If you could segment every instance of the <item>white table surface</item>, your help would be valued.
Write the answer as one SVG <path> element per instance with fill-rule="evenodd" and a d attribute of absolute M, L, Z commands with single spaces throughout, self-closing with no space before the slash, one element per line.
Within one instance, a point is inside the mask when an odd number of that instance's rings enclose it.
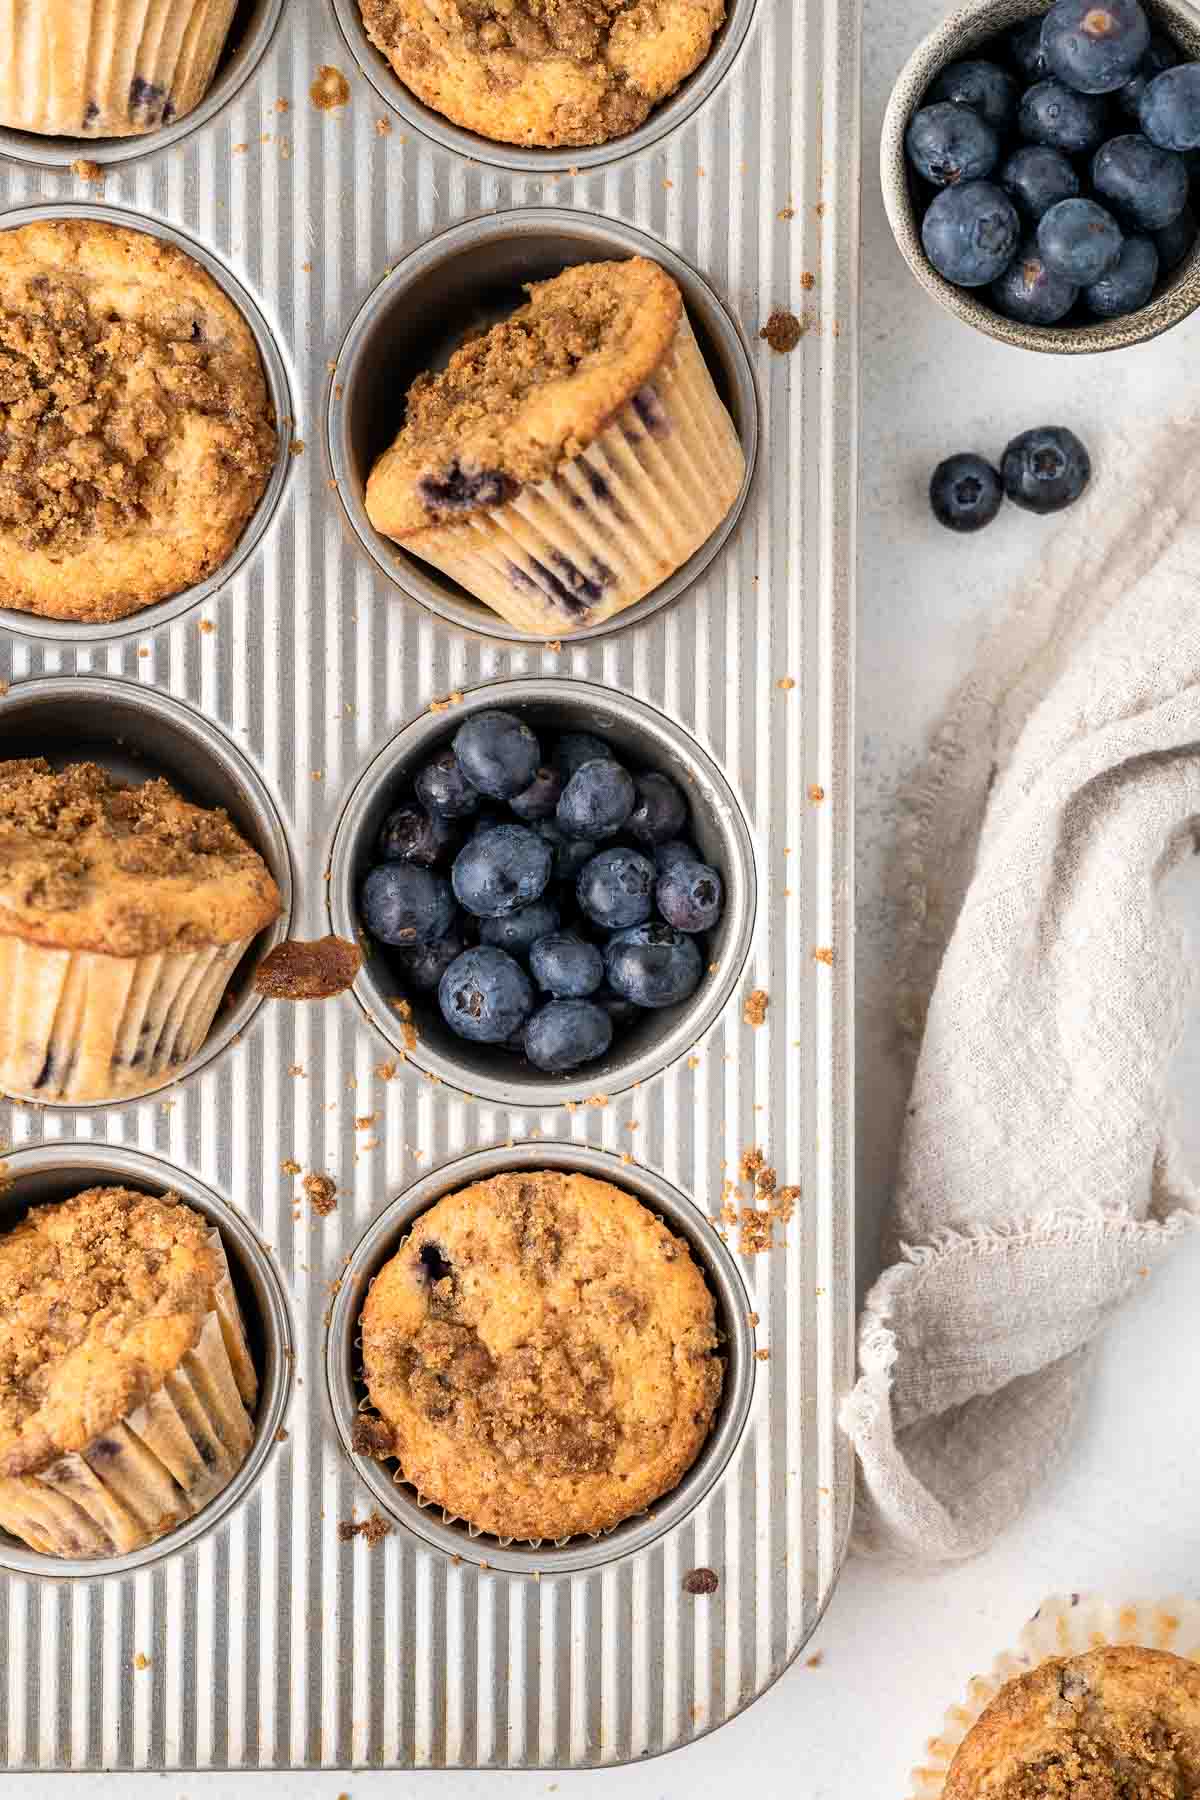
<path fill-rule="evenodd" d="M 913 1576 L 852 1559 L 808 1652 L 822 1653 L 816 1669 L 802 1661 L 742 1716 L 699 1744 L 639 1767 L 591 1773 L 219 1774 L 9 1777 L 6 1791 L 51 1800 L 86 1794 L 88 1800 L 338 1800 L 438 1800 L 527 1800 L 554 1793 L 572 1800 L 716 1800 L 745 1789 L 767 1800 L 905 1800 L 907 1773 L 968 1677 L 1014 1640 L 1023 1620 L 1050 1591 L 1096 1588 L 1118 1597 L 1200 1592 L 1200 1476 L 1194 1372 L 1200 1361 L 1200 1233 L 1111 1328 L 1099 1358 L 1094 1390 L 1072 1456 L 1023 1521 L 979 1561 L 938 1574 Z M 891 1176 L 904 1093 L 893 1057 L 888 913 L 879 896 L 893 841 L 895 791 L 972 657 L 979 638 L 1054 526 L 1008 510 L 980 539 L 960 541 L 931 523 L 924 494 L 930 468 L 950 451 L 975 448 L 995 457 L 1014 432 L 1040 423 L 1068 423 L 1102 457 L 1105 427 L 1168 416 L 1200 366 L 1200 314 L 1155 343 L 1105 359 L 1038 358 L 994 344 L 944 314 L 913 282 L 893 245 L 882 208 L 874 160 L 885 97 L 908 50 L 944 13 L 944 0 L 866 0 L 863 232 L 863 407 L 859 662 L 859 1280 L 875 1273 L 877 1225 Z M 1200 1021 L 1176 1072 L 1182 1089 L 1195 1095 L 1200 1072 Z M 1200 1171 L 1200 1108 L 1193 1107 L 1195 1166 Z"/>

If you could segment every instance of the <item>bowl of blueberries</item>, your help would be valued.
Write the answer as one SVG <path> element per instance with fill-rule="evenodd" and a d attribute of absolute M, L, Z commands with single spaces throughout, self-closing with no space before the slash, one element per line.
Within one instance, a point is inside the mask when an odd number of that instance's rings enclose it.
<path fill-rule="evenodd" d="M 718 1017 L 738 984 L 754 927 L 754 852 L 743 812 L 718 766 L 676 722 L 634 698 L 572 679 L 523 677 L 479 687 L 410 723 L 379 752 L 355 786 L 337 828 L 330 860 L 330 910 L 334 930 L 365 949 L 354 995 L 379 1032 L 421 1070 L 485 1100 L 542 1106 L 614 1093 L 648 1077 L 691 1049 Z"/>
<path fill-rule="evenodd" d="M 884 119 L 880 168 L 886 208 L 899 247 L 921 284 L 958 317 L 999 340 L 1044 352 L 1081 353 L 1120 348 L 1154 337 L 1188 315 L 1200 301 L 1200 15 L 1182 0 L 1010 0 L 974 0 L 951 16 L 918 47 L 899 77 Z"/>

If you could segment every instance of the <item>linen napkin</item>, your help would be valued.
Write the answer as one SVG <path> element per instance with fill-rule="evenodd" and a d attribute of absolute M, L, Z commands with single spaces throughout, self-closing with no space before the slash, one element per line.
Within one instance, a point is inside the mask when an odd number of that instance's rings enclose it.
<path fill-rule="evenodd" d="M 842 1413 L 859 1457 L 858 1547 L 931 1562 L 978 1553 L 1016 1516 L 1069 1441 L 1095 1338 L 1107 1319 L 1200 1212 L 1200 1194 L 1181 1169 L 1168 1114 L 1166 1072 L 1196 985 L 1196 964 L 1160 902 L 1163 876 L 1200 846 L 1200 423 L 1179 422 L 1142 450 L 1113 436 L 1092 445 L 1096 473 L 1081 503 L 1047 524 L 1051 546 L 953 704 L 905 807 L 901 1010 L 910 1031 L 921 1035 L 884 1250 L 884 1272 L 868 1296 L 860 1326 L 860 1378 Z"/>

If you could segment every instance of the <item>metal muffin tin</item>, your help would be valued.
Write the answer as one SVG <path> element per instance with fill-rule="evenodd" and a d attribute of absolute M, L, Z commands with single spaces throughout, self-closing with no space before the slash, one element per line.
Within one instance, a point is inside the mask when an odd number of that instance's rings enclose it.
<path fill-rule="evenodd" d="M 0 231 L 30 210 L 112 217 L 183 243 L 242 306 L 257 334 L 287 442 L 272 498 L 216 581 L 112 627 L 75 628 L 12 613 L 0 618 L 0 729 L 27 755 L 41 726 L 102 743 L 230 806 L 285 881 L 295 869 L 288 934 L 311 939 L 348 920 L 355 842 L 404 748 L 442 735 L 487 690 L 538 706 L 604 707 L 614 739 L 695 776 L 694 809 L 736 890 L 714 984 L 696 1010 L 586 1097 L 492 1083 L 424 1030 L 413 1047 L 381 1034 L 371 985 L 320 1005 L 236 1004 L 188 1078 L 140 1102 L 87 1108 L 0 1106 L 12 1169 L 31 1150 L 79 1187 L 110 1157 L 128 1178 L 198 1184 L 245 1221 L 285 1293 L 295 1379 L 284 1441 L 194 1541 L 169 1540 L 143 1565 L 108 1574 L 18 1572 L 0 1555 L 0 1769 L 585 1765 L 630 1761 L 695 1739 L 749 1704 L 799 1652 L 831 1594 L 849 1529 L 853 1466 L 835 1416 L 852 1374 L 852 644 L 856 446 L 858 23 L 856 0 L 734 0 L 720 46 L 685 90 L 628 139 L 592 150 L 537 153 L 466 140 L 404 96 L 357 34 L 351 0 L 265 0 L 244 10 L 244 35 L 208 101 L 168 131 L 114 144 L 0 140 Z M 690 1237 L 729 1319 L 730 1382 L 714 1438 L 676 1493 L 608 1537 L 531 1550 L 461 1534 L 345 1449 L 346 1407 L 360 1272 L 434 1196 L 472 1171 L 540 1161 L 604 1169 Z M 409 309 L 464 272 L 502 270 L 483 306 L 573 256 L 647 251 L 675 273 L 754 466 L 740 517 L 714 555 L 595 635 L 552 643 L 514 638 L 506 625 L 354 530 L 355 457 L 400 422 L 402 356 L 432 336 Z M 771 1251 L 743 1257 L 722 1189 L 752 1144 L 803 1197 Z M 773 308 L 790 308 L 806 329 L 791 355 L 775 355 L 757 335 Z M 394 1529 L 380 1544 L 342 1541 L 335 1527 L 378 1506 Z M 338 1210 L 317 1218 L 291 1167 L 335 1177 Z M 323 64 L 347 75 L 350 104 L 323 112 L 308 97 Z M 350 415 L 373 382 L 379 417 L 356 442 Z M 77 156 L 105 167 L 104 189 L 87 188 L 64 165 Z M 742 1018 L 754 988 L 770 996 L 761 1027 Z"/>

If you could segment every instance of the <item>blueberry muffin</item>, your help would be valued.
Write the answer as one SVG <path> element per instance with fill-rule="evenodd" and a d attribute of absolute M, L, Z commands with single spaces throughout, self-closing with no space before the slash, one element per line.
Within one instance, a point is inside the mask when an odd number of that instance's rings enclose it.
<path fill-rule="evenodd" d="M 1069 1658 L 1054 1658 L 1006 1684 L 963 1741 L 948 1773 L 943 1800 L 1192 1800 L 1200 1791 L 1200 1665 L 1167 1652 L 1131 1646 L 1110 1646 Z"/>
<path fill-rule="evenodd" d="M 632 131 L 703 62 L 725 14 L 724 0 L 359 0 L 367 33 L 401 79 L 420 99 L 455 123 L 494 140 L 528 146 L 579 146 L 603 143 Z"/>
<path fill-rule="evenodd" d="M 409 391 L 403 429 L 371 470 L 364 504 L 375 528 L 437 567 L 522 631 L 558 638 L 609 618 L 658 586 L 713 534 L 736 502 L 746 467 L 740 442 L 693 336 L 676 282 L 654 261 L 638 258 L 575 266 L 528 288 L 530 301 L 505 320 L 457 348 L 443 372 L 418 376 Z"/>
<path fill-rule="evenodd" d="M 116 781 L 97 765 L 82 762 L 56 773 L 42 758 L 0 762 L 0 992 L 0 1091 L 37 1100 L 85 1101 L 129 1098 L 169 1078 L 197 1054 L 236 966 L 253 940 L 280 913 L 280 894 L 262 858 L 242 839 L 224 812 L 192 806 L 160 779 L 134 788 Z"/>
<path fill-rule="evenodd" d="M 115 1186 L 90 1189 L 62 1202 L 38 1207 L 0 1239 L 0 1526 L 35 1550 L 61 1557 L 106 1556 L 138 1549 L 194 1514 L 226 1486 L 251 1450 L 257 1381 L 220 1237 L 204 1218 L 169 1193 L 161 1198 Z"/>
<path fill-rule="evenodd" d="M 94 623 L 121 619 L 198 582 L 218 569 L 232 551 L 263 494 L 277 453 L 276 433 L 257 345 L 246 321 L 209 275 L 180 250 L 147 234 L 95 220 L 39 221 L 0 233 L 0 605 L 44 616 Z"/>
<path fill-rule="evenodd" d="M 404 1478 L 450 1514 L 505 1540 L 551 1540 L 609 1529 L 671 1490 L 695 1460 L 708 1436 L 723 1386 L 714 1301 L 686 1245 L 630 1194 L 580 1173 L 544 1172 L 504 1174 L 444 1198 L 423 1216 L 371 1286 L 361 1321 L 365 1380 L 375 1414 L 360 1419 L 356 1443 L 370 1454 L 397 1458 Z"/>
<path fill-rule="evenodd" d="M 207 93 L 236 10 L 237 0 L 0 0 L 0 40 L 6 51 L 0 62 L 0 125 L 40 134 L 92 138 L 120 137 L 147 133 L 189 113 Z"/>

